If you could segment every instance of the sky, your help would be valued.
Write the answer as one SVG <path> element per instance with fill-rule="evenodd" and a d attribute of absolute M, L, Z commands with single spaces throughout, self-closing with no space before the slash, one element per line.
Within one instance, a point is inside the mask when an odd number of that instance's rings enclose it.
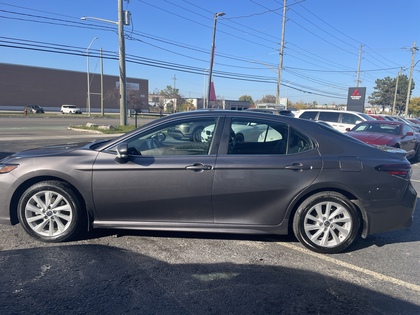
<path fill-rule="evenodd" d="M 213 78 L 217 98 L 235 100 L 244 95 L 250 95 L 255 102 L 267 95 L 275 95 L 280 59 L 280 47 L 284 33 L 283 65 L 281 75 L 280 97 L 286 97 L 293 102 L 328 104 L 345 104 L 349 87 L 366 87 L 367 91 L 366 99 L 374 90 L 375 80 L 387 77 L 396 78 L 400 70 L 409 77 L 413 51 L 416 63 L 420 55 L 416 48 L 420 46 L 420 25 L 417 20 L 420 13 L 420 0 L 387 1 L 379 0 L 287 0 L 285 28 L 282 29 L 284 0 L 132 0 L 123 2 L 123 8 L 131 13 L 131 24 L 124 27 L 127 77 L 141 78 L 149 80 L 149 93 L 162 90 L 169 86 L 178 89 L 183 97 L 200 98 L 207 93 L 208 80 L 215 13 L 226 13 L 217 18 Z M 89 55 L 89 70 L 92 74 L 100 73 L 99 50 L 103 51 L 104 74 L 119 75 L 117 22 L 118 16 L 118 0 L 75 0 L 69 1 L 35 0 L 0 0 L 0 63 L 4 63 L 87 72 L 87 51 Z M 420 65 L 414 64 L 413 81 L 420 79 Z M 411 96 L 420 98 L 420 81 Z"/>

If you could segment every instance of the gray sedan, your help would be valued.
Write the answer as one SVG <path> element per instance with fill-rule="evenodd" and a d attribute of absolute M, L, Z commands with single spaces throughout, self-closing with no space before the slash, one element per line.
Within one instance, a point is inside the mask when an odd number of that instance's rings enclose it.
<path fill-rule="evenodd" d="M 53 146 L 16 153 L 0 161 L 0 223 L 9 224 L 20 223 L 27 233 L 37 239 L 47 242 L 65 241 L 80 237 L 80 233 L 91 228 L 110 228 L 202 232 L 287 234 L 292 232 L 303 245 L 316 252 L 335 253 L 345 250 L 360 236 L 364 238 L 372 234 L 411 226 L 417 195 L 410 182 L 411 166 L 404 156 L 390 152 L 384 152 L 315 122 L 283 116 L 242 111 L 213 111 L 209 110 L 174 114 L 154 121 L 116 139 L 79 145 Z M 172 137 L 170 131 L 186 125 L 198 125 L 211 130 L 212 138 L 204 142 L 191 138 Z M 256 125 L 261 132 L 257 139 L 236 141 L 233 125 Z"/>

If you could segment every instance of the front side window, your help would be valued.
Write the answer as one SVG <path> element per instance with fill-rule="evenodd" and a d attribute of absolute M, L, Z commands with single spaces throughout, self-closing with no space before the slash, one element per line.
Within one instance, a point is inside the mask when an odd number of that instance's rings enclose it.
<path fill-rule="evenodd" d="M 409 126 L 405 124 L 403 124 L 403 135 L 405 135 L 409 132 L 413 133 L 414 135 L 414 130 Z"/>
<path fill-rule="evenodd" d="M 168 124 L 162 127 L 134 136 L 127 141 L 128 153 L 132 155 L 153 156 L 189 155 L 208 155 L 213 134 L 217 122 L 216 118 L 204 119 L 191 119 Z"/>
<path fill-rule="evenodd" d="M 361 118 L 355 115 L 348 113 L 342 113 L 342 123 L 349 124 L 356 124 L 362 120 Z"/>
<path fill-rule="evenodd" d="M 315 120 L 318 113 L 319 112 L 313 111 L 305 111 L 307 112 L 303 112 L 299 117 L 299 118 L 311 120 Z"/>

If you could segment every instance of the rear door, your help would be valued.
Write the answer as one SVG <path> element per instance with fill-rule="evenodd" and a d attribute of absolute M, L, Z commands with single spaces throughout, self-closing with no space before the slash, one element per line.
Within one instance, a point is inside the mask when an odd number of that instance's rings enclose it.
<path fill-rule="evenodd" d="M 311 140 L 285 124 L 276 122 L 270 122 L 259 120 L 234 119 L 225 125 L 225 138 L 232 132 L 231 125 L 240 124 L 247 124 L 260 127 L 263 131 L 257 141 L 251 138 L 240 143 L 233 142 L 235 135 L 230 135 L 230 141 L 222 142 L 221 146 L 225 145 L 225 151 L 219 152 L 214 177 L 213 196 L 215 223 L 222 224 L 257 225 L 279 225 L 285 218 L 285 214 L 290 203 L 297 194 L 311 184 L 320 172 L 322 161 Z"/>

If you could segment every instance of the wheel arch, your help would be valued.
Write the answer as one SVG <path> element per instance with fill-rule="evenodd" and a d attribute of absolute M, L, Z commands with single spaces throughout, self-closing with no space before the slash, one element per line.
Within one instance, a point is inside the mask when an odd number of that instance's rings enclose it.
<path fill-rule="evenodd" d="M 39 177 L 34 177 L 27 180 L 20 185 L 15 191 L 11 199 L 11 203 L 9 208 L 10 214 L 10 219 L 12 226 L 19 223 L 18 215 L 17 210 L 18 212 L 18 204 L 20 199 L 22 195 L 28 188 L 37 183 L 47 181 L 58 181 L 67 185 L 71 188 L 78 199 L 83 209 L 81 209 L 86 215 L 86 219 L 88 223 L 88 227 L 92 226 L 91 225 L 92 217 L 91 211 L 89 211 L 85 199 L 76 187 L 69 182 L 58 177 L 52 176 L 37 176 Z"/>
<path fill-rule="evenodd" d="M 365 238 L 367 237 L 368 229 L 368 218 L 365 210 L 361 203 L 355 195 L 348 191 L 344 189 L 335 187 L 322 187 L 304 193 L 300 195 L 295 199 L 289 212 L 288 219 L 288 234 L 291 235 L 293 234 L 293 219 L 295 214 L 299 207 L 306 199 L 315 194 L 323 192 L 333 192 L 340 193 L 352 202 L 356 209 L 359 215 L 360 219 L 360 229 L 358 234 Z"/>

